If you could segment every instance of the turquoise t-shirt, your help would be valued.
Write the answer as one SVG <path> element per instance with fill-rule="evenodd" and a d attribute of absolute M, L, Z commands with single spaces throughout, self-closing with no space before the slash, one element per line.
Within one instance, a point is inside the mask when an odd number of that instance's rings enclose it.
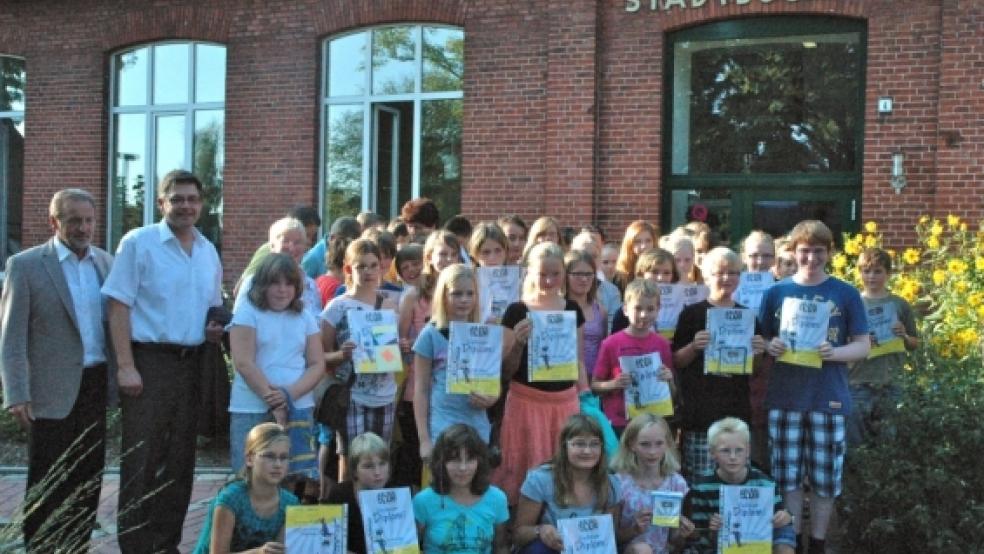
<path fill-rule="evenodd" d="M 449 496 L 440 495 L 431 488 L 424 489 L 413 500 L 414 515 L 417 523 L 425 528 L 423 539 L 423 552 L 432 553 L 440 553 L 489 554 L 493 552 L 495 526 L 506 523 L 509 517 L 506 495 L 502 490 L 491 485 L 478 502 L 470 506 L 460 505 Z"/>
<path fill-rule="evenodd" d="M 210 505 L 194 554 L 209 554 L 213 519 L 216 506 L 221 505 L 232 511 L 235 517 L 235 525 L 229 551 L 238 552 L 259 547 L 268 542 L 276 541 L 285 523 L 286 506 L 291 505 L 298 505 L 299 501 L 294 495 L 280 488 L 280 501 L 278 510 L 272 516 L 265 518 L 259 516 L 253 511 L 245 481 L 234 481 L 222 488 Z"/>

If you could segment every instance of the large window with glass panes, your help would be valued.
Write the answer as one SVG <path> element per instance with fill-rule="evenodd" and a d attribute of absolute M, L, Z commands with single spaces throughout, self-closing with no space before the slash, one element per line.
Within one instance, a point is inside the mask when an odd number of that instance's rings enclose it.
<path fill-rule="evenodd" d="M 23 170 L 25 130 L 24 114 L 26 77 L 25 62 L 22 58 L 0 55 L 0 194 L 2 198 L 0 202 L 0 272 L 4 268 L 8 257 L 20 251 L 22 247 L 22 224 L 23 190 Z"/>

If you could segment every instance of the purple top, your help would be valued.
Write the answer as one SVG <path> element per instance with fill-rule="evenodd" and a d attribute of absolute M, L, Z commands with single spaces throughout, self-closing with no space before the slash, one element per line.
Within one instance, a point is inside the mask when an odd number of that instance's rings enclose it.
<path fill-rule="evenodd" d="M 607 335 L 607 319 L 602 317 L 598 301 L 597 300 L 592 303 L 591 309 L 592 313 L 592 319 L 586 322 L 582 328 L 583 333 L 584 365 L 589 376 L 590 376 L 595 365 L 599 348 L 602 341 Z"/>

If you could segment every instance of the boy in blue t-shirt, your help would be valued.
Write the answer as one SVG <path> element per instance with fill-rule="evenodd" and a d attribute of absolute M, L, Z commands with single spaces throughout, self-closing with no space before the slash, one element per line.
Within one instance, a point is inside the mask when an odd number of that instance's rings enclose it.
<path fill-rule="evenodd" d="M 826 267 L 833 245 L 833 234 L 823 222 L 808 219 L 797 224 L 789 234 L 788 248 L 797 262 L 797 273 L 768 290 L 762 302 L 760 318 L 764 337 L 771 338 L 766 351 L 777 359 L 790 347 L 778 336 L 783 300 L 788 297 L 830 304 L 831 309 L 826 340 L 819 346 L 820 368 L 804 367 L 777 360 L 771 374 L 766 401 L 769 417 L 769 433 L 772 444 L 772 469 L 786 506 L 793 515 L 797 534 L 797 552 L 803 549 L 800 523 L 804 498 L 803 483 L 807 476 L 811 487 L 811 521 L 809 552 L 822 552 L 835 498 L 840 494 L 844 455 L 846 448 L 846 420 L 851 408 L 847 364 L 867 358 L 870 347 L 866 314 L 860 294 L 854 287 L 827 274 Z"/>

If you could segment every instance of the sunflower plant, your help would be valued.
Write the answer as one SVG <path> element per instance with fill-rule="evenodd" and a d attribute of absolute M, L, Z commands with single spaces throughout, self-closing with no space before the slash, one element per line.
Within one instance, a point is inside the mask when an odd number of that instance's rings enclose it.
<path fill-rule="evenodd" d="M 897 251 L 886 249 L 893 260 L 894 269 L 889 284 L 890 289 L 913 305 L 920 317 L 920 329 L 925 341 L 944 358 L 956 359 L 981 358 L 984 347 L 981 330 L 984 326 L 984 221 L 980 222 L 975 230 L 958 216 L 948 215 L 944 220 L 922 215 L 916 225 L 917 243 Z M 859 234 L 844 234 L 843 250 L 831 258 L 831 274 L 861 288 L 860 273 L 857 266 L 858 257 L 865 247 L 882 247 L 883 239 L 876 221 L 867 221 Z"/>

